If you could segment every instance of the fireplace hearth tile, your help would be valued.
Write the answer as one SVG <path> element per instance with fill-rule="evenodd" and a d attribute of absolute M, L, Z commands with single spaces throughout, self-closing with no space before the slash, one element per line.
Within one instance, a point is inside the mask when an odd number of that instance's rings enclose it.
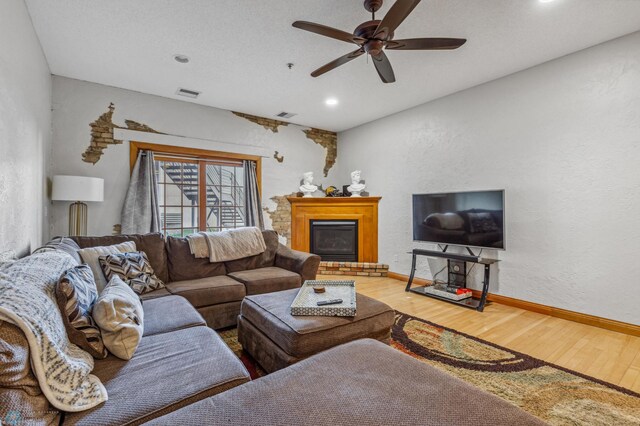
<path fill-rule="evenodd" d="M 387 277 L 389 266 L 385 264 L 366 262 L 349 262 L 327 261 L 320 262 L 318 273 L 322 275 L 336 275 L 359 276 L 382 277 Z"/>

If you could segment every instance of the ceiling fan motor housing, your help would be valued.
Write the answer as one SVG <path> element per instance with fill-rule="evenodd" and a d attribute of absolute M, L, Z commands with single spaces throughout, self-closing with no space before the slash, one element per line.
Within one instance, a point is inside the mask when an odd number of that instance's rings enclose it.
<path fill-rule="evenodd" d="M 364 3 L 364 8 L 368 11 L 374 13 L 378 11 L 382 6 L 383 4 L 383 0 L 365 0 Z"/>
<path fill-rule="evenodd" d="M 363 38 L 367 40 L 363 46 L 364 50 L 369 54 L 373 56 L 377 56 L 383 49 L 385 44 L 385 41 L 378 39 L 373 38 L 373 37 L 378 26 L 381 21 L 379 20 L 372 20 L 363 23 L 356 28 L 354 32 L 355 36 Z M 388 36 L 389 41 L 393 37 L 393 33 Z"/>

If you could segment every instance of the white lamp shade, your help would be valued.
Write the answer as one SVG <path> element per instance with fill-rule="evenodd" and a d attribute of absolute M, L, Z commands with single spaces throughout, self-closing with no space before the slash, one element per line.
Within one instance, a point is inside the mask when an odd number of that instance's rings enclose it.
<path fill-rule="evenodd" d="M 53 177 L 52 200 L 61 201 L 74 201 L 97 202 L 102 202 L 104 197 L 104 179 L 100 178 L 77 176 L 57 175 Z"/>

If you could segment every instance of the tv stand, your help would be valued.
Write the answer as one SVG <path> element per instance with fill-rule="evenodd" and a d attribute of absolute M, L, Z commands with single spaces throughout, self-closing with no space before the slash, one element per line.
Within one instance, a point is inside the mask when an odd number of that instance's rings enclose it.
<path fill-rule="evenodd" d="M 482 312 L 486 303 L 490 278 L 490 266 L 499 261 L 496 259 L 489 259 L 480 257 L 474 254 L 470 248 L 466 247 L 469 254 L 463 254 L 447 253 L 447 245 L 442 251 L 418 249 L 412 249 L 412 270 L 405 291 L 414 293 L 430 297 L 452 303 Z M 483 289 L 479 299 L 474 298 L 470 298 L 459 300 L 455 300 L 429 293 L 424 291 L 427 286 L 411 288 L 415 276 L 417 256 L 421 256 L 435 258 L 442 258 L 447 259 L 449 263 L 452 260 L 484 265 L 484 276 Z M 463 285 L 466 289 L 466 280 L 464 280 Z"/>

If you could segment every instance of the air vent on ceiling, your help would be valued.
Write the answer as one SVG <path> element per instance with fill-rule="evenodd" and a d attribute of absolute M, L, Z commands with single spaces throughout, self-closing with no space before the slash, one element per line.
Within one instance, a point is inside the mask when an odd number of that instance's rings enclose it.
<path fill-rule="evenodd" d="M 196 91 L 182 88 L 179 88 L 176 93 L 178 95 L 187 97 L 196 99 L 200 94 L 201 92 Z"/>
<path fill-rule="evenodd" d="M 281 118 L 285 118 L 287 119 L 292 117 L 298 114 L 295 113 L 283 112 L 280 113 L 276 115 Z"/>

